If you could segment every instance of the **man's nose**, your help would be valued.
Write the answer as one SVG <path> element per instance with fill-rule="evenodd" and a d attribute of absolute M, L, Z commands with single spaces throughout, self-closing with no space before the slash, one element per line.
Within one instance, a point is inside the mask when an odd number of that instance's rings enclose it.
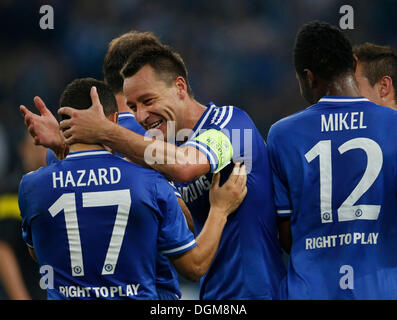
<path fill-rule="evenodd" d="M 136 110 L 135 115 L 136 120 L 142 125 L 145 125 L 145 123 L 149 116 L 149 112 L 147 112 L 146 108 L 143 106 L 137 106 Z"/>

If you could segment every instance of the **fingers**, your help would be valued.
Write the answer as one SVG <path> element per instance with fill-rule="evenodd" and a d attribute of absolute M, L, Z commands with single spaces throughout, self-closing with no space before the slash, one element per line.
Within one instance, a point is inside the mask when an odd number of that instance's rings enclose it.
<path fill-rule="evenodd" d="M 36 107 L 40 113 L 42 115 L 46 115 L 49 111 L 46 106 L 44 102 L 39 96 L 35 96 L 34 99 L 34 103 Z"/>
<path fill-rule="evenodd" d="M 217 188 L 219 187 L 220 177 L 220 172 L 219 172 L 215 174 L 214 173 L 212 180 L 212 188 Z"/>
<path fill-rule="evenodd" d="M 74 143 L 73 132 L 72 133 L 72 128 L 67 127 L 65 130 L 61 130 L 61 135 L 63 138 L 64 143 L 68 144 L 69 145 Z"/>
<path fill-rule="evenodd" d="M 23 105 L 20 105 L 20 111 L 22 115 L 24 118 L 24 123 L 26 127 L 29 127 L 31 124 L 32 113 Z"/>
<path fill-rule="evenodd" d="M 20 111 L 23 117 L 27 117 L 25 116 L 31 113 L 24 105 L 20 105 Z"/>
<path fill-rule="evenodd" d="M 234 167 L 231 175 L 230 176 L 230 180 L 234 183 L 236 183 L 240 174 L 240 171 L 241 163 L 237 162 L 239 163 L 236 163 Z"/>
<path fill-rule="evenodd" d="M 64 119 L 66 120 L 62 120 L 59 125 L 60 130 L 63 132 L 71 127 L 71 119 Z"/>
<path fill-rule="evenodd" d="M 58 112 L 59 115 L 65 115 L 71 117 L 72 117 L 72 115 L 75 110 L 75 109 L 68 107 L 63 107 L 59 109 Z M 61 124 L 63 122 L 62 120 Z"/>
<path fill-rule="evenodd" d="M 90 94 L 93 107 L 94 106 L 101 105 L 97 91 L 96 87 L 94 85 L 91 89 Z"/>
<path fill-rule="evenodd" d="M 247 176 L 246 167 L 244 163 L 240 168 L 240 170 L 238 174 L 237 180 L 236 182 L 240 184 L 242 186 L 246 186 L 247 178 Z"/>

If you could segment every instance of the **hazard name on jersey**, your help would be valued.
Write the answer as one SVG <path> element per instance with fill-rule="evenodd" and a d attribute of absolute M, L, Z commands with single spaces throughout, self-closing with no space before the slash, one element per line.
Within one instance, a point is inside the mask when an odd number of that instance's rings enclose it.
<path fill-rule="evenodd" d="M 121 178 L 121 172 L 119 168 L 115 167 L 111 167 L 109 168 L 101 168 L 86 170 L 83 169 L 74 171 L 60 171 L 52 173 L 53 188 L 80 187 L 85 187 L 95 185 L 116 184 L 120 182 Z"/>

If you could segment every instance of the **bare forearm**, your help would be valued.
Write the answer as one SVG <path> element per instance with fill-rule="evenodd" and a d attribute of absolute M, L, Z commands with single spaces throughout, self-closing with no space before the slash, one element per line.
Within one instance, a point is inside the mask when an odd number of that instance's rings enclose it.
<path fill-rule="evenodd" d="M 107 120 L 102 126 L 102 130 L 98 132 L 98 136 L 99 142 L 111 148 L 113 151 L 121 154 L 133 162 L 142 166 L 149 167 L 144 160 L 144 153 L 146 148 L 151 142 L 151 140 L 147 141 L 140 135 L 123 127 L 113 123 Z"/>
<path fill-rule="evenodd" d="M 194 250 L 196 251 L 194 257 L 195 264 L 200 267 L 202 276 L 206 273 L 218 249 L 223 230 L 227 220 L 227 218 L 214 212 L 221 209 L 210 209 L 209 215 L 204 226 L 202 230 L 196 239 L 197 245 Z"/>
<path fill-rule="evenodd" d="M 190 211 L 183 200 L 181 198 L 177 198 L 179 204 L 184 215 L 186 219 L 187 224 L 190 231 L 194 234 L 194 222 Z"/>
<path fill-rule="evenodd" d="M 129 130 L 108 121 L 99 134 L 99 139 L 101 143 L 108 146 L 113 150 L 123 155 L 133 162 L 146 167 L 149 167 L 161 173 L 171 180 L 181 182 L 189 181 L 202 175 L 209 171 L 209 164 L 206 159 L 203 160 L 199 153 L 195 150 L 191 148 L 181 148 L 161 140 L 144 137 Z"/>
<path fill-rule="evenodd" d="M 9 297 L 13 300 L 31 300 L 28 292 L 23 281 L 22 275 L 15 256 L 11 248 L 6 244 L 0 242 L 0 276 Z"/>
<path fill-rule="evenodd" d="M 210 213 L 202 230 L 196 239 L 197 246 L 180 257 L 174 260 L 174 264 L 178 271 L 185 277 L 194 281 L 198 281 L 208 270 L 213 260 L 218 249 L 222 233 L 227 220 L 227 218 L 215 211 L 221 209 L 210 209 Z"/>

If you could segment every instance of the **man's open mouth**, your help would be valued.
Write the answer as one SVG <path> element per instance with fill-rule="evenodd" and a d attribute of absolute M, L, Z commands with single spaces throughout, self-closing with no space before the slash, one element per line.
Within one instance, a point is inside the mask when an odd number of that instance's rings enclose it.
<path fill-rule="evenodd" d="M 153 123 L 147 127 L 148 130 L 158 128 L 163 122 L 163 120 L 158 120 L 160 121 L 157 121 Z"/>

